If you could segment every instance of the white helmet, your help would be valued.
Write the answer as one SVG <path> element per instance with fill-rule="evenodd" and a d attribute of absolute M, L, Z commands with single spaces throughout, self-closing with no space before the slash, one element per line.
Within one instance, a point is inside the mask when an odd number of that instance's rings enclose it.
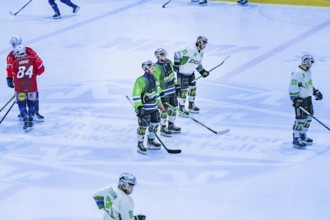
<path fill-rule="evenodd" d="M 314 58 L 310 55 L 303 55 L 301 58 L 301 64 L 303 65 L 307 65 L 311 66 L 314 62 Z"/>
<path fill-rule="evenodd" d="M 161 56 L 166 55 L 167 55 L 167 52 L 164 50 L 166 49 L 160 48 L 156 50 L 154 54 L 155 54 L 155 56 L 159 61 L 161 58 Z"/>
<path fill-rule="evenodd" d="M 148 60 L 142 63 L 142 68 L 144 71 L 148 70 L 155 65 L 154 64 L 152 61 Z"/>
<path fill-rule="evenodd" d="M 132 185 L 132 186 L 136 185 L 137 182 L 135 177 L 131 174 L 127 173 L 124 173 L 120 175 L 119 178 L 118 186 L 120 187 L 123 186 L 128 187 L 128 185 Z"/>
<path fill-rule="evenodd" d="M 9 42 L 12 46 L 14 48 L 19 45 L 21 45 L 22 41 L 22 38 L 18 36 L 13 36 L 15 37 L 11 37 L 9 41 Z"/>
<path fill-rule="evenodd" d="M 208 43 L 208 39 L 204 36 L 199 36 L 196 41 L 196 44 L 200 44 L 199 43 L 203 44 L 207 44 Z"/>
<path fill-rule="evenodd" d="M 13 53 L 15 57 L 21 57 L 26 55 L 26 50 L 25 46 L 21 45 L 19 45 L 14 48 Z"/>

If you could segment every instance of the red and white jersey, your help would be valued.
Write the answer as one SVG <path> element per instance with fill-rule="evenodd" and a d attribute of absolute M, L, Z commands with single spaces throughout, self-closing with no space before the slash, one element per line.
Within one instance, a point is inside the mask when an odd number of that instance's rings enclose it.
<path fill-rule="evenodd" d="M 17 92 L 35 92 L 38 90 L 37 85 L 37 75 L 41 75 L 44 71 L 44 67 L 41 59 L 30 56 L 25 56 L 17 58 L 16 58 L 13 64 L 12 71 L 12 75 L 14 79 L 14 84 L 16 93 Z"/>
<path fill-rule="evenodd" d="M 6 66 L 7 73 L 7 77 L 12 78 L 12 70 L 13 64 L 16 59 L 16 58 L 13 53 L 13 50 L 8 54 L 7 59 L 7 68 Z M 26 53 L 27 55 L 32 57 L 39 58 L 37 54 L 32 48 L 28 47 L 26 47 Z"/>

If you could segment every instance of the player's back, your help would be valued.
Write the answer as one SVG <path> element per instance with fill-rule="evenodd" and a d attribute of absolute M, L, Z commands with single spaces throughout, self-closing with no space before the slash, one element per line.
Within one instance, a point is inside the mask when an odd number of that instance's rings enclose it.
<path fill-rule="evenodd" d="M 38 60 L 34 57 L 28 56 L 23 56 L 25 57 L 20 57 L 15 59 L 13 66 L 13 74 L 15 85 L 15 91 L 18 92 L 33 92 L 37 91 L 37 80 L 36 82 L 37 70 L 38 66 L 36 61 Z"/>

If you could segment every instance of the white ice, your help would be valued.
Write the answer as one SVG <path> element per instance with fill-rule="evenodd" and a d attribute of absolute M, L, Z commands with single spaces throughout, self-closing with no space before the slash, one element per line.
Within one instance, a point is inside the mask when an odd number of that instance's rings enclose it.
<path fill-rule="evenodd" d="M 36 124 L 30 133 L 23 133 L 21 122 L 17 119 L 18 109 L 16 105 L 0 126 L 0 220 L 102 220 L 102 212 L 98 210 L 91 195 L 105 185 L 117 182 L 118 175 L 123 172 L 131 172 L 137 177 L 138 183 L 133 194 L 136 214 L 143 213 L 150 220 L 185 220 L 189 219 L 238 220 L 330 220 L 330 144 L 329 131 L 314 120 L 308 133 L 316 142 L 305 150 L 292 149 L 292 127 L 294 117 L 288 90 L 291 72 L 299 65 L 301 55 L 306 53 L 313 54 L 316 62 L 312 69 L 314 85 L 323 93 L 324 99 L 320 102 L 314 101 L 315 116 L 330 127 L 330 94 L 330 13 L 329 8 L 256 4 L 250 3 L 248 7 L 241 7 L 231 2 L 209 2 L 208 7 L 200 7 L 187 0 L 173 0 L 164 10 L 161 6 L 166 0 L 112 0 L 74 1 L 82 7 L 76 16 L 72 14 L 72 9 L 57 1 L 62 14 L 62 20 L 52 20 L 53 12 L 47 1 L 34 1 L 13 18 L 8 11 L 17 11 L 28 0 L 0 1 L 0 55 L 2 75 L 0 99 L 1 107 L 14 93 L 6 86 L 5 59 L 11 49 L 8 40 L 13 34 L 22 36 L 24 44 L 35 49 L 43 60 L 46 68 L 45 73 L 38 78 L 41 112 L 45 117 L 45 122 Z M 178 118 L 177 125 L 182 127 L 183 133 L 170 138 L 161 137 L 167 147 L 183 149 L 180 155 L 169 155 L 166 151 L 150 152 L 145 156 L 136 153 L 136 138 L 137 118 L 125 95 L 130 96 L 135 79 L 142 74 L 141 63 L 148 59 L 156 60 L 153 54 L 158 47 L 166 48 L 172 60 L 174 51 L 193 45 L 197 35 L 206 35 L 209 40 L 203 64 L 206 69 L 214 67 L 230 54 L 230 58 L 207 78 L 198 80 L 197 104 L 202 111 L 193 117 L 216 131 L 231 128 L 231 133 L 218 136 L 190 119 Z M 8 108 L 0 113 L 1 118 Z"/>

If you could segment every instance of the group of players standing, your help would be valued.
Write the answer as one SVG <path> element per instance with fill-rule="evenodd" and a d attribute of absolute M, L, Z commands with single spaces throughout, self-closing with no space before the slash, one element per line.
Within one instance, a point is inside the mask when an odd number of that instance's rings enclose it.
<path fill-rule="evenodd" d="M 155 133 L 160 125 L 160 131 L 161 135 L 169 137 L 173 134 L 181 132 L 181 128 L 175 125 L 175 120 L 178 112 L 177 108 L 179 105 L 179 112 L 182 116 L 186 116 L 190 113 L 199 113 L 199 108 L 195 105 L 196 89 L 195 71 L 197 70 L 204 78 L 208 76 L 209 72 L 202 67 L 202 60 L 204 55 L 203 51 L 208 43 L 208 39 L 204 36 L 199 36 L 194 46 L 186 49 L 175 52 L 174 57 L 174 65 L 168 57 L 166 50 L 162 48 L 157 49 L 154 54 L 157 60 L 156 64 L 149 60 L 142 63 L 143 75 L 137 78 L 135 82 L 132 97 L 137 114 L 139 125 L 137 131 L 138 140 L 137 151 L 142 154 L 146 154 L 147 150 L 159 150 L 161 145 L 155 141 Z M 147 128 L 149 132 L 148 131 L 147 149 L 144 145 L 144 140 Z M 186 108 L 186 101 L 188 97 L 188 112 Z"/>
<path fill-rule="evenodd" d="M 154 53 L 157 60 L 155 64 L 149 60 L 142 63 L 142 67 L 144 74 L 136 79 L 132 95 L 133 100 L 138 119 L 137 140 L 138 138 L 137 151 L 142 154 L 146 154 L 148 150 L 159 150 L 161 144 L 155 141 L 155 133 L 160 125 L 160 134 L 169 137 L 173 134 L 181 132 L 181 128 L 175 125 L 175 121 L 178 111 L 181 116 L 187 117 L 191 113 L 199 113 L 199 108 L 195 105 L 196 89 L 196 84 L 195 71 L 199 72 L 202 77 L 206 77 L 210 74 L 202 65 L 204 50 L 209 40 L 204 36 L 198 36 L 196 42 L 193 47 L 174 52 L 174 64 L 168 57 L 166 50 L 162 48 L 157 49 Z M 27 131 L 31 130 L 34 121 L 44 121 L 44 117 L 39 114 L 39 96 L 37 84 L 37 76 L 42 74 L 45 68 L 41 59 L 32 48 L 23 46 L 21 37 L 11 37 L 9 42 L 14 49 L 7 55 L 7 84 L 9 88 L 14 88 L 16 100 L 20 113 L 18 116 L 24 123 L 23 129 Z M 322 100 L 323 96 L 321 92 L 313 87 L 310 70 L 314 62 L 314 58 L 308 54 L 301 57 L 301 65 L 293 72 L 289 90 L 290 95 L 295 111 L 295 119 L 293 127 L 293 141 L 292 143 L 294 147 L 303 148 L 313 143 L 313 140 L 307 136 L 308 129 L 312 120 L 313 108 L 311 96 L 314 95 L 317 100 Z M 144 139 L 148 128 L 147 147 L 144 146 Z M 303 109 L 311 113 L 307 114 Z"/>

